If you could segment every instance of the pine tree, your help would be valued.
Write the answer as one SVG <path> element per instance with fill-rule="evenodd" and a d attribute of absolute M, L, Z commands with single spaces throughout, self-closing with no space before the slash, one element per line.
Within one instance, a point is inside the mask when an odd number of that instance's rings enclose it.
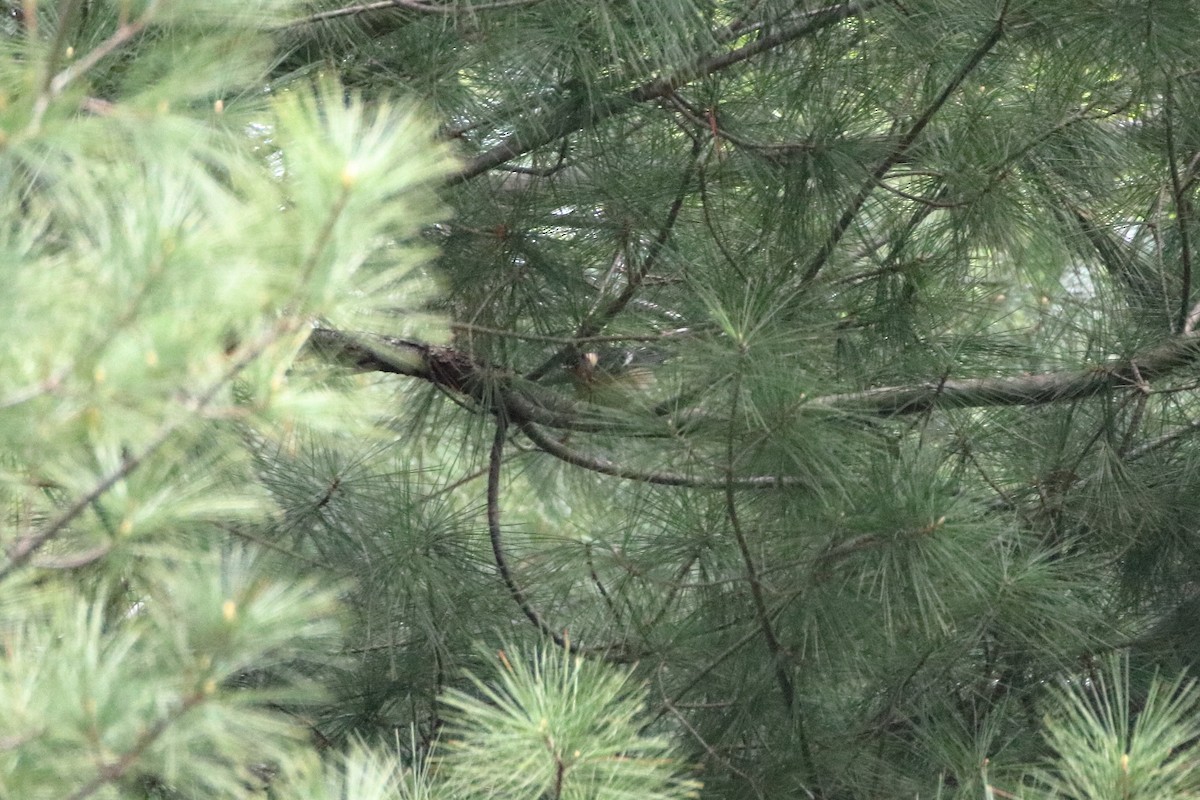
<path fill-rule="evenodd" d="M 5 510 L 0 567 L 0 796 L 25 797 L 1062 797 L 1193 797 L 1197 699 L 1185 675 L 1196 660 L 1197 363 L 1196 195 L 1200 166 L 1200 3 L 1069 0 L 863 0 L 825 5 L 797 0 L 400 0 L 377 3 L 35 3 L 7 4 L 0 100 L 1 230 L 0 444 Z"/>

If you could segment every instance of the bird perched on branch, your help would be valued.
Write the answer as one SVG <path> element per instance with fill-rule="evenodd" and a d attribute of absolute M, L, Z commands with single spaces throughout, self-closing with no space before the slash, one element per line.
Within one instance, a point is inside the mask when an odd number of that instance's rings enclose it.
<path fill-rule="evenodd" d="M 665 352 L 648 348 L 629 348 L 582 352 L 577 359 L 573 371 L 577 398 L 601 405 L 623 405 L 639 393 L 649 390 L 655 383 L 654 369 L 666 360 Z"/>

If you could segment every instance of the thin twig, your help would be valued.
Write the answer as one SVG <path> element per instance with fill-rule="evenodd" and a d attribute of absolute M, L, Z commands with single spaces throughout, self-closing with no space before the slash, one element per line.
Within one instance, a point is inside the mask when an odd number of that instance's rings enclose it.
<path fill-rule="evenodd" d="M 668 591 L 659 608 L 648 622 L 643 627 L 646 631 L 655 629 L 674 601 L 676 596 L 683 585 L 682 581 L 690 570 L 699 556 L 699 552 L 693 552 L 684 562 L 676 572 L 675 577 L 668 585 Z"/>
<path fill-rule="evenodd" d="M 680 181 L 680 186 L 664 220 L 641 265 L 636 269 L 626 264 L 628 277 L 623 291 L 609 303 L 587 316 L 577 327 L 575 339 L 586 339 L 600 333 L 603 328 L 626 308 L 633 299 L 657 261 L 670 236 L 687 196 L 692 177 L 698 165 L 701 144 L 697 139 L 693 144 L 689 162 Z M 577 355 L 573 344 L 565 346 L 524 377 L 528 380 L 537 381 L 556 366 L 568 362 Z"/>
<path fill-rule="evenodd" d="M 785 669 L 783 650 L 768 618 L 762 585 L 738 515 L 736 501 L 736 489 L 733 482 L 733 477 L 737 458 L 733 448 L 737 437 L 735 421 L 740 402 L 741 374 L 739 369 L 732 390 L 732 409 L 727 441 L 726 463 L 727 477 L 725 484 L 725 510 L 746 571 L 746 575 L 759 624 L 775 665 L 776 676 L 787 707 L 790 711 L 794 706 L 795 696 L 791 680 Z"/>
<path fill-rule="evenodd" d="M 743 779 L 751 787 L 758 798 L 765 798 L 765 794 L 759 787 L 756 780 L 733 764 L 732 760 L 719 754 L 703 737 L 679 710 L 667 695 L 663 685 L 660 670 L 656 675 L 659 691 L 663 706 L 691 735 L 704 749 L 712 759 Z"/>
<path fill-rule="evenodd" d="M 494 559 L 501 577 L 517 605 L 533 625 L 560 647 L 566 650 L 573 649 L 565 636 L 554 630 L 530 604 L 524 592 L 516 582 L 509 567 L 503 545 L 499 505 L 500 478 L 504 447 L 507 436 L 507 419 L 502 415 L 498 415 L 495 435 L 490 453 L 487 492 L 487 521 Z"/>
<path fill-rule="evenodd" d="M 466 475 L 446 485 L 421 495 L 417 500 L 417 505 L 423 505 L 443 495 L 449 494 L 467 484 L 487 475 L 491 466 L 485 466 Z M 517 458 L 527 455 L 534 451 L 526 450 L 505 458 L 505 463 L 509 463 Z"/>
<path fill-rule="evenodd" d="M 1130 450 L 1125 456 L 1125 461 L 1130 462 L 1141 458 L 1155 451 L 1178 441 L 1188 434 L 1200 432 L 1200 418 L 1196 418 L 1189 421 L 1181 427 Z"/>
<path fill-rule="evenodd" d="M 282 31 L 328 21 L 334 19 L 385 10 L 406 10 L 433 14 L 450 15 L 510 8 L 535 4 L 543 0 L 496 0 L 492 2 L 469 6 L 457 5 L 438 5 L 418 0 L 378 0 L 377 2 L 363 3 L 314 13 L 303 18 L 272 28 L 273 31 Z"/>
<path fill-rule="evenodd" d="M 17 390 L 8 396 L 0 398 L 0 409 L 5 409 L 28 402 L 42 396 L 56 391 L 62 384 L 68 373 L 67 369 L 59 369 L 48 377 L 31 386 Z"/>
<path fill-rule="evenodd" d="M 664 331 L 654 334 L 619 334 L 586 336 L 578 337 L 528 333 L 496 328 L 469 323 L 454 322 L 449 327 L 453 330 L 510 338 L 525 341 L 542 342 L 551 344 L 572 345 L 607 343 L 642 342 L 655 342 L 674 337 L 684 336 L 693 332 L 691 328 L 681 328 Z"/>
<path fill-rule="evenodd" d="M 1176 329 L 1185 333 L 1191 320 L 1192 269 L 1191 252 L 1189 237 L 1189 227 L 1191 220 L 1191 204 L 1184 192 L 1178 167 L 1171 109 L 1175 102 L 1172 82 L 1169 74 L 1166 79 L 1167 96 L 1164 100 L 1164 130 L 1167 162 L 1170 176 L 1177 229 L 1180 241 L 1180 259 L 1182 268 L 1179 311 Z"/>
<path fill-rule="evenodd" d="M 585 560 L 589 570 L 589 576 L 598 593 L 601 597 L 615 620 L 619 625 L 622 621 L 622 616 L 620 611 L 615 605 L 611 596 L 601 580 L 596 570 L 592 553 L 592 544 L 588 541 L 585 545 Z"/>
<path fill-rule="evenodd" d="M 731 413 L 726 446 L 726 460 L 727 480 L 725 486 L 725 510 L 746 571 L 746 576 L 760 629 L 772 658 L 776 678 L 786 706 L 789 712 L 793 713 L 800 747 L 800 757 L 810 785 L 819 785 L 815 762 L 807 732 L 807 724 L 803 714 L 797 713 L 794 686 L 788 673 L 785 652 L 775 632 L 767 609 L 763 588 L 737 511 L 736 494 L 733 478 L 737 458 L 735 454 L 736 421 L 740 398 L 742 372 L 739 368 L 732 389 Z"/>
<path fill-rule="evenodd" d="M 901 137 L 894 148 L 876 167 L 864 182 L 831 229 L 825 240 L 803 270 L 801 285 L 808 285 L 816 278 L 871 195 L 892 167 L 900 161 L 919 136 L 966 78 L 1001 39 L 1004 31 L 1004 20 L 1005 8 L 989 33 L 923 113 Z"/>
<path fill-rule="evenodd" d="M 701 142 L 697 139 L 693 143 L 688 163 L 681 178 L 679 187 L 664 221 L 651 244 L 641 265 L 635 269 L 629 269 L 625 289 L 597 314 L 584 321 L 577 331 L 579 337 L 595 336 L 605 325 L 619 314 L 631 301 L 645 279 L 657 265 L 658 260 L 673 230 L 688 194 L 692 179 L 698 164 L 702 147 Z"/>
<path fill-rule="evenodd" d="M 807 485 L 802 479 L 785 476 L 707 477 L 660 471 L 643 471 L 619 465 L 601 456 L 583 453 L 569 447 L 547 435 L 531 422 L 520 421 L 521 430 L 542 450 L 567 463 L 605 475 L 655 485 L 718 489 L 726 487 L 730 482 L 738 489 L 757 489 Z"/>
<path fill-rule="evenodd" d="M 1122 443 L 1117 451 L 1118 455 L 1123 458 L 1131 451 L 1133 439 L 1142 423 L 1147 401 L 1151 393 L 1151 386 L 1138 371 L 1136 362 L 1133 367 L 1138 393 L 1132 416 L 1125 432 Z"/>
<path fill-rule="evenodd" d="M 899 197 L 920 205 L 929 207 L 931 211 L 935 209 L 956 209 L 968 207 L 974 200 L 944 201 L 939 199 L 944 193 L 944 186 L 940 186 L 933 196 L 926 198 L 900 189 L 889 184 L 881 178 L 877 185 L 882 189 Z"/>
<path fill-rule="evenodd" d="M 697 171 L 697 178 L 702 217 L 711 239 L 718 249 L 728 266 L 739 279 L 746 283 L 747 278 L 742 266 L 730 250 L 725 240 L 725 235 L 720 231 L 711 209 L 712 202 L 708 189 L 705 166 L 702 164 Z M 747 256 L 753 251 L 747 251 Z"/>
<path fill-rule="evenodd" d="M 676 692 L 672 699 L 672 703 L 677 703 L 710 674 L 714 670 L 761 634 L 760 630 L 756 627 L 748 631 L 709 661 L 702 669 L 698 670 L 682 688 Z M 663 716 L 666 712 L 665 708 L 660 708 L 645 727 L 651 725 Z M 770 615 L 773 616 L 783 609 L 782 605 Z"/>
<path fill-rule="evenodd" d="M 143 31 L 157 4 L 152 2 L 145 10 L 141 18 L 135 21 L 121 24 L 114 33 L 82 57 L 52 77 L 39 94 L 34 103 L 28 126 L 29 131 L 37 131 L 51 102 L 57 97 L 75 80 L 117 49 L 127 43 Z M 60 26 L 66 26 L 67 20 L 60 21 Z"/>

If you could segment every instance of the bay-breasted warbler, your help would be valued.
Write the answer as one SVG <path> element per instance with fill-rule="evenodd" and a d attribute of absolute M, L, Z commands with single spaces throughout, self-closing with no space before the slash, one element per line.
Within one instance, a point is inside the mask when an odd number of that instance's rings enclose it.
<path fill-rule="evenodd" d="M 655 383 L 654 368 L 666 361 L 663 351 L 647 348 L 593 350 L 580 353 L 573 368 L 573 374 L 577 398 L 602 405 L 618 405 L 627 402 L 638 393 L 648 391 Z"/>

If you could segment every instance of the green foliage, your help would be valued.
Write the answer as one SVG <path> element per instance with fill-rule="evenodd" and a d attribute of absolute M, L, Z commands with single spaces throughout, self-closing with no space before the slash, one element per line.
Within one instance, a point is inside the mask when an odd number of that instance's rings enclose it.
<path fill-rule="evenodd" d="M 1052 768 L 1041 771 L 1037 778 L 1046 793 L 1034 795 L 1069 800 L 1117 800 L 1167 800 L 1196 797 L 1198 777 L 1195 768 L 1196 744 L 1200 731 L 1200 694 L 1191 680 L 1164 681 L 1153 675 L 1145 687 L 1134 688 L 1135 677 L 1126 662 L 1110 658 L 1103 672 L 1061 689 L 1046 719 L 1046 739 L 1057 755 Z"/>
<path fill-rule="evenodd" d="M 450 691 L 443 700 L 452 708 L 438 769 L 445 772 L 453 797 L 670 798 L 694 796 L 695 785 L 677 779 L 667 743 L 662 737 L 648 737 L 640 731 L 646 723 L 642 694 L 628 686 L 629 676 L 565 652 L 536 651 L 527 657 L 519 651 L 501 651 L 498 687 L 473 679 L 475 692 Z M 498 775 L 497 764 L 507 765 L 509 771 Z"/>
<path fill-rule="evenodd" d="M 24 798 L 743 797 L 1182 797 L 1197 793 L 1189 768 L 1197 709 L 1187 674 L 1197 663 L 1197 388 L 1200 10 L 1194 0 L 1139 5 L 1101 0 L 920 0 L 826 3 L 773 0 L 406 0 L 394 3 L 0 2 L 0 795 Z"/>
<path fill-rule="evenodd" d="M 2 615 L 0 793 L 7 797 L 159 796 L 244 796 L 310 746 L 297 716 L 325 693 L 313 676 L 336 666 L 340 638 L 339 583 L 283 573 L 243 549 L 251 527 L 276 513 L 270 497 L 257 483 L 246 443 L 289 427 L 335 425 L 343 431 L 372 423 L 371 409 L 350 406 L 301 374 L 287 374 L 315 316 L 379 322 L 378 308 L 422 302 L 425 281 L 413 272 L 427 256 L 411 237 L 441 213 L 428 185 L 447 169 L 448 159 L 410 109 L 380 103 L 367 108 L 333 80 L 291 87 L 269 104 L 255 98 L 270 66 L 262 16 L 248 12 L 214 15 L 209 8 L 116 8 L 66 3 L 60 16 L 27 3 L 24 35 L 4 37 L 6 84 L 2 113 L 0 261 L 5 287 L 0 304 L 0 451 L 3 455 Z"/>
<path fill-rule="evenodd" d="M 160 563 L 144 569 L 165 572 L 156 582 L 160 590 L 143 594 L 134 607 L 104 606 L 89 592 L 58 591 L 37 610 L 9 608 L 5 658 L 0 663 L 0 709 L 6 721 L 5 766 L 0 788 L 6 796 L 33 797 L 90 796 L 109 782 L 128 788 L 150 778 L 195 795 L 239 796 L 254 773 L 285 761 L 301 743 L 300 729 L 270 707 L 282 703 L 310 702 L 317 696 L 296 670 L 305 660 L 324 660 L 336 638 L 335 595 L 308 582 L 286 584 L 264 580 L 260 566 L 244 553 L 236 552 L 173 567 Z M 253 671 L 272 671 L 279 680 L 260 687 L 243 684 Z M 21 598 L 27 603 L 49 593 L 32 593 Z"/>

